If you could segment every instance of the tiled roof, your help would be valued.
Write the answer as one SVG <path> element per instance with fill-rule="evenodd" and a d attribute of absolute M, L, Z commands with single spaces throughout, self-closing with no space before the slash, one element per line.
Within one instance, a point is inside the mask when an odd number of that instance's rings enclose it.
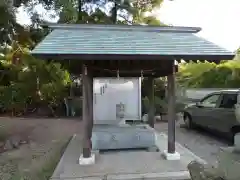
<path fill-rule="evenodd" d="M 223 56 L 231 58 L 234 54 L 220 47 L 215 44 L 197 36 L 195 33 L 201 30 L 200 28 L 176 27 L 159 27 L 143 26 L 109 25 L 52 25 L 53 30 L 43 41 L 38 44 L 32 52 L 32 54 L 41 55 L 82 55 L 80 54 L 89 55 L 100 55 L 104 54 L 111 55 L 117 54 L 118 55 L 149 55 L 178 56 L 183 57 L 187 55 L 195 56 Z"/>

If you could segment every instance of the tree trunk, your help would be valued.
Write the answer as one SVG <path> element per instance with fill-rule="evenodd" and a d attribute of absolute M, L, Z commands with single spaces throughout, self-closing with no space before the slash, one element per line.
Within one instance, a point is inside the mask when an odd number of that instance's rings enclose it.
<path fill-rule="evenodd" d="M 116 24 L 117 22 L 117 7 L 118 9 L 117 5 L 116 0 L 115 0 L 114 7 L 112 9 L 112 20 L 113 24 Z"/>
<path fill-rule="evenodd" d="M 82 20 L 82 0 L 78 0 L 78 21 L 81 22 Z"/>

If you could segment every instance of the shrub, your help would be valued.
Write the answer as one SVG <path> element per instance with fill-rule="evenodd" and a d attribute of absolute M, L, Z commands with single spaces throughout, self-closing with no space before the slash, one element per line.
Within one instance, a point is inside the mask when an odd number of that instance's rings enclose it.
<path fill-rule="evenodd" d="M 69 73 L 66 70 L 62 69 L 60 64 L 54 63 L 48 63 L 44 61 L 34 58 L 28 54 L 22 55 L 21 64 L 13 65 L 15 64 L 8 63 L 8 61 L 3 61 L 2 64 L 8 72 L 7 75 L 9 80 L 8 85 L 4 85 L 0 86 L 0 98 L 1 104 L 5 111 L 11 112 L 15 115 L 21 112 L 25 112 L 28 106 L 39 106 L 43 105 L 48 107 L 52 110 L 61 104 L 64 97 L 68 95 L 66 88 L 71 82 Z"/>

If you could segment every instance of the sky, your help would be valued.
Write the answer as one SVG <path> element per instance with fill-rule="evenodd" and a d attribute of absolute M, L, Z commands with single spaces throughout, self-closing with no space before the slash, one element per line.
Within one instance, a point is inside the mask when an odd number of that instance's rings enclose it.
<path fill-rule="evenodd" d="M 236 49 L 240 47 L 240 0 L 174 0 L 172 1 L 168 0 L 164 0 L 164 2 L 160 8 L 154 13 L 163 23 L 179 26 L 194 26 L 201 27 L 202 31 L 198 35 L 206 39 L 215 43 L 220 46 L 225 48 L 231 51 L 235 51 Z M 25 23 L 29 23 L 30 21 L 26 13 L 25 14 L 21 8 L 17 17 L 19 21 Z M 42 10 L 43 16 L 47 16 L 47 12 Z M 41 7 L 37 8 L 41 10 Z"/>
<path fill-rule="evenodd" d="M 203 28 L 199 35 L 229 50 L 234 51 L 240 46 L 240 0 L 179 0 L 169 1 L 165 0 L 158 15 L 159 19 L 166 23 L 174 25 L 189 26 L 197 26 Z"/>

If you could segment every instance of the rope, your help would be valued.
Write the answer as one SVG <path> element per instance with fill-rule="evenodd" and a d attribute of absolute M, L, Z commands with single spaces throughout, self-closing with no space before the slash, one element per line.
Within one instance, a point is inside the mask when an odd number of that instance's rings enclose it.
<path fill-rule="evenodd" d="M 91 68 L 96 69 L 94 70 L 107 71 L 111 73 L 116 73 L 120 72 L 118 73 L 123 72 L 137 72 L 142 73 L 153 72 L 158 69 L 144 70 L 137 70 L 135 71 L 131 70 L 127 71 L 121 70 L 113 70 L 101 68 L 96 67 L 92 66 Z"/>

